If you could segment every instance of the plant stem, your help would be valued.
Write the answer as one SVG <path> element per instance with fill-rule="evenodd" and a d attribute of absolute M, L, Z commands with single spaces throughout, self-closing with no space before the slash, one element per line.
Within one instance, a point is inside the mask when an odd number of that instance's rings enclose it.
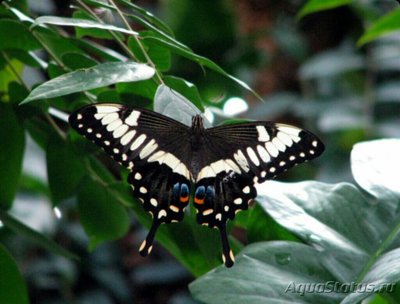
<path fill-rule="evenodd" d="M 156 75 L 161 84 L 164 83 L 161 77 L 161 76 L 156 68 L 155 64 L 152 61 L 145 49 L 138 36 L 135 35 L 134 38 L 138 44 L 141 50 L 147 61 L 147 64 L 154 68 L 156 72 Z M 120 17 L 124 23 L 127 29 L 133 31 L 129 23 L 121 11 L 118 7 L 113 0 L 109 0 L 109 1 L 114 7 L 117 11 Z"/>

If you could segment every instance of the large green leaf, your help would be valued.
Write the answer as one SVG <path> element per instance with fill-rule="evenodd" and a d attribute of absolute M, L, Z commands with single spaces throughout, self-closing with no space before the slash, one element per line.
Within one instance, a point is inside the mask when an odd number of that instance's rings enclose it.
<path fill-rule="evenodd" d="M 324 253 L 313 248 L 299 243 L 274 241 L 276 242 L 268 242 L 256 243 L 248 246 L 237 256 L 235 265 L 230 269 L 223 267 L 217 268 L 190 284 L 190 291 L 195 298 L 203 303 L 228 303 L 232 304 L 241 303 L 268 304 L 313 303 L 338 303 L 341 297 L 334 293 L 303 293 L 301 286 L 305 284 L 324 284 L 335 279 L 320 261 Z"/>
<path fill-rule="evenodd" d="M 116 198 L 99 180 L 95 180 L 89 177 L 85 177 L 80 183 L 78 193 L 78 209 L 81 222 L 90 240 L 89 247 L 92 249 L 104 241 L 113 240 L 121 237 L 126 234 L 129 228 L 129 217 L 126 209 L 120 204 Z"/>
<path fill-rule="evenodd" d="M 373 23 L 361 37 L 357 42 L 359 46 L 372 41 L 378 38 L 400 31 L 400 9 L 397 9 L 382 17 Z"/>
<path fill-rule="evenodd" d="M 0 243 L 0 301 L 1 303 L 24 304 L 28 304 L 29 302 L 27 290 L 25 283 L 22 277 L 14 260 L 4 247 Z"/>
<path fill-rule="evenodd" d="M 259 303 L 285 303 L 290 301 L 297 303 L 338 303 L 341 299 L 345 303 L 356 303 L 379 291 L 390 290 L 395 282 L 400 281 L 400 263 L 398 263 L 399 249 L 394 249 L 400 244 L 400 215 L 398 211 L 400 196 L 399 185 L 392 182 L 394 169 L 381 169 L 373 156 L 378 146 L 381 151 L 386 151 L 384 161 L 394 165 L 398 156 L 393 142 L 386 145 L 381 142 L 364 143 L 354 149 L 352 160 L 365 160 L 357 165 L 366 168 L 352 168 L 357 180 L 362 180 L 361 185 L 374 196 L 368 195 L 349 183 L 331 184 L 307 182 L 289 184 L 274 182 L 268 182 L 258 187 L 258 202 L 277 222 L 315 248 L 307 247 L 310 252 L 306 254 L 299 244 L 284 242 L 279 243 L 279 251 L 274 250 L 276 243 L 256 243 L 244 249 L 238 257 L 233 271 L 222 268 L 214 270 L 192 284 L 191 290 L 196 299 L 208 303 L 220 303 L 232 297 L 232 303 L 239 303 L 244 293 L 247 300 Z M 285 292 L 284 286 L 293 284 L 321 282 L 325 291 L 317 294 L 307 290 L 302 294 L 298 292 Z M 306 267 L 302 269 L 298 269 L 298 263 Z M 311 255 L 314 263 L 308 263 Z M 238 279 L 238 273 L 245 280 Z M 345 284 L 346 288 L 340 288 L 341 284 Z M 259 289 L 262 281 L 263 290 Z M 220 292 L 213 293 L 214 288 Z M 394 149 L 393 153 L 386 152 Z M 377 154 L 376 159 L 382 158 Z M 362 287 L 363 293 L 358 292 Z M 398 180 L 398 173 L 394 177 Z M 215 294 L 211 299 L 210 294 Z"/>
<path fill-rule="evenodd" d="M 331 9 L 352 3 L 355 0 L 308 0 L 304 6 L 303 6 L 298 14 L 299 19 L 300 18 L 313 13 L 320 11 Z"/>
<path fill-rule="evenodd" d="M 30 94 L 21 104 L 23 104 L 34 100 L 55 97 L 106 86 L 120 82 L 138 81 L 151 78 L 155 73 L 154 69 L 144 64 L 139 64 L 135 62 L 108 62 L 86 69 L 82 69 L 62 75 L 44 83 L 32 90 Z"/>
<path fill-rule="evenodd" d="M 23 156 L 25 145 L 25 138 L 24 131 L 14 112 L 12 105 L 3 103 L 0 102 L 0 172 L 0 209 L 6 209 L 10 208 L 13 202 L 18 186 L 19 179 L 21 174 Z"/>

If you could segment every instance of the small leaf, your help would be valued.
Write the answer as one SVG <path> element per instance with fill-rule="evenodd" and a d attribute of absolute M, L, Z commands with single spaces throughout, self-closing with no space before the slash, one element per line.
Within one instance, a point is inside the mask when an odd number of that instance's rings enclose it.
<path fill-rule="evenodd" d="M 375 21 L 367 30 L 361 37 L 357 43 L 359 47 L 378 38 L 395 33 L 396 32 L 400 31 L 400 9 L 396 9 Z"/>
<path fill-rule="evenodd" d="M 298 18 L 301 18 L 307 15 L 320 11 L 332 9 L 338 7 L 352 3 L 355 0 L 310 0 L 303 6 L 298 14 Z"/>
<path fill-rule="evenodd" d="M 359 143 L 354 146 L 351 155 L 351 167 L 354 178 L 361 187 L 368 192 L 377 197 L 381 197 L 383 193 L 382 189 L 392 191 L 396 193 L 400 196 L 400 172 L 399 167 L 395 165 L 399 163 L 400 147 L 400 139 L 380 139 L 382 140 L 377 140 Z"/>
<path fill-rule="evenodd" d="M 18 120 L 11 104 L 7 104 L 0 102 L 0 172 L 0 208 L 5 210 L 11 207 L 17 190 L 22 168 L 23 155 L 25 147 L 25 137 L 24 130 Z"/>
<path fill-rule="evenodd" d="M 144 64 L 139 64 L 135 62 L 108 62 L 86 69 L 82 69 L 69 73 L 63 75 L 46 82 L 35 88 L 25 100 L 20 103 L 22 104 L 39 99 L 51 98 L 88 90 L 106 86 L 120 82 L 138 81 L 151 78 L 156 73 L 154 69 Z"/>
<path fill-rule="evenodd" d="M 57 255 L 63 256 L 69 259 L 79 260 L 79 258 L 74 254 L 66 250 L 56 243 L 50 239 L 49 239 L 42 234 L 38 232 L 27 226 L 15 218 L 4 211 L 0 210 L 0 219 L 3 224 L 8 228 L 13 231 L 17 234 L 26 238 L 44 249 Z"/>
<path fill-rule="evenodd" d="M 105 186 L 100 184 L 88 176 L 81 181 L 78 193 L 78 209 L 81 223 L 90 239 L 89 247 L 91 250 L 101 243 L 105 241 L 113 240 L 121 237 L 127 233 L 130 224 L 128 214 L 125 208 L 120 204 L 112 193 Z"/>
<path fill-rule="evenodd" d="M 154 100 L 154 111 L 158 112 L 175 119 L 189 126 L 191 125 L 193 115 L 201 115 L 200 110 L 182 95 L 176 91 L 165 85 L 160 85 L 157 90 Z M 207 120 L 204 121 L 207 122 Z"/>
<path fill-rule="evenodd" d="M 4 247 L 0 243 L 0 302 L 3 303 L 24 304 L 28 304 L 29 300 L 26 285 L 20 273 L 17 265 L 14 260 Z"/>
<path fill-rule="evenodd" d="M 137 32 L 118 27 L 112 25 L 106 24 L 91 20 L 83 19 L 78 19 L 62 17 L 52 16 L 41 16 L 36 19 L 35 22 L 36 25 L 47 24 L 66 26 L 70 26 L 84 28 L 93 28 L 113 31 L 120 32 L 127 34 L 134 35 L 138 35 Z"/>
<path fill-rule="evenodd" d="M 48 143 L 46 156 L 47 162 L 47 171 L 49 186 L 54 204 L 57 204 L 61 201 L 73 195 L 80 180 L 84 176 L 85 172 L 84 168 L 80 159 L 72 149 L 71 145 L 67 141 L 63 141 L 58 135 L 54 134 Z"/>

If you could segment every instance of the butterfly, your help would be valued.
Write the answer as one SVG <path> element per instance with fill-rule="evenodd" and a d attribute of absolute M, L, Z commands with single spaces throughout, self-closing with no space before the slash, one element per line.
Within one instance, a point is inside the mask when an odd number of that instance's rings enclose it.
<path fill-rule="evenodd" d="M 324 144 L 311 132 L 289 125 L 265 121 L 249 122 L 205 128 L 201 115 L 193 116 L 191 128 L 173 119 L 147 109 L 131 107 L 112 103 L 86 105 L 69 115 L 69 123 L 77 132 L 104 149 L 107 154 L 130 171 L 128 181 L 132 188 L 134 196 L 142 203 L 143 207 L 153 217 L 151 227 L 139 250 L 140 254 L 144 256 L 150 254 L 157 229 L 163 223 L 178 222 L 182 220 L 191 196 L 196 210 L 198 223 L 210 227 L 219 229 L 222 245 L 222 260 L 227 267 L 234 265 L 234 256 L 230 248 L 226 228 L 227 221 L 234 219 L 236 212 L 248 209 L 249 205 L 257 195 L 255 184 L 271 179 L 289 168 L 318 156 L 324 151 Z"/>

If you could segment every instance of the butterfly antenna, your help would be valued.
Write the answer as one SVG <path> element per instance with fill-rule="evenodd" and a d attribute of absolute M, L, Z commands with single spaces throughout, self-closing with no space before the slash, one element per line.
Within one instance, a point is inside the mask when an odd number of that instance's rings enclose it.
<path fill-rule="evenodd" d="M 219 228 L 221 238 L 223 254 L 222 255 L 222 259 L 225 265 L 225 266 L 229 268 L 233 266 L 234 262 L 235 261 L 234 256 L 229 244 L 228 237 L 226 231 L 226 227 L 225 225 L 221 225 Z"/>
<path fill-rule="evenodd" d="M 160 221 L 157 220 L 153 220 L 153 222 L 149 232 L 146 238 L 142 243 L 139 249 L 139 251 L 140 255 L 144 257 L 150 254 L 151 252 L 154 239 L 156 232 L 160 224 Z"/>

